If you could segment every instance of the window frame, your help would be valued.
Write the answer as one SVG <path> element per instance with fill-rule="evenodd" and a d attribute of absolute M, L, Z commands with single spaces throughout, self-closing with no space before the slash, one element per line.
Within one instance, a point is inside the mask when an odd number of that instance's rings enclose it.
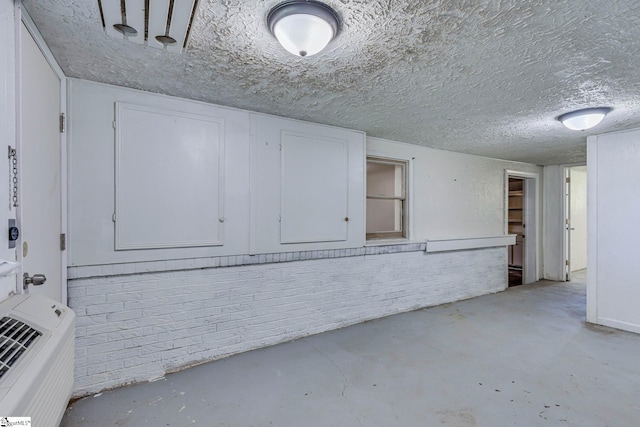
<path fill-rule="evenodd" d="M 368 243 L 374 243 L 398 240 L 409 240 L 411 233 L 411 211 L 412 207 L 411 186 L 410 184 L 412 176 L 412 158 L 392 157 L 390 156 L 367 153 L 365 160 L 365 174 L 367 174 L 367 167 L 369 162 L 381 164 L 399 165 L 403 167 L 402 181 L 402 195 L 398 197 L 378 196 L 370 196 L 368 193 L 368 188 L 365 188 L 365 216 L 367 213 L 367 202 L 369 199 L 376 200 L 402 200 L 401 208 L 402 212 L 401 217 L 401 231 L 377 232 L 370 233 L 366 231 L 366 217 L 365 220 L 365 241 Z M 368 175 L 365 175 L 365 184 L 368 180 Z"/>

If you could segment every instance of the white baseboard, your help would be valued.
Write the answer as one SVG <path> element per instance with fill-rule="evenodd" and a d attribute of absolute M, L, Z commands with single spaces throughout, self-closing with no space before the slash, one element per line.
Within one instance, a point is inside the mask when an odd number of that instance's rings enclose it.
<path fill-rule="evenodd" d="M 636 324 L 627 322 L 620 321 L 613 319 L 608 318 L 598 317 L 596 323 L 601 325 L 610 327 L 622 330 L 636 333 L 640 333 L 640 324 Z"/>

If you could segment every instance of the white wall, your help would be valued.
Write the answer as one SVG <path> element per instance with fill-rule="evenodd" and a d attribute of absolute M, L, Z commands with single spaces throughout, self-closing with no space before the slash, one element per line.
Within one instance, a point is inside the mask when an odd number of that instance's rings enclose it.
<path fill-rule="evenodd" d="M 69 140 L 70 166 L 69 173 L 69 266 L 90 266 L 163 260 L 191 259 L 235 255 L 361 247 L 364 243 L 364 156 L 360 143 L 363 133 L 245 112 L 201 103 L 85 81 L 70 80 Z M 114 102 L 124 102 L 193 114 L 221 117 L 225 121 L 226 193 L 224 223 L 226 240 L 223 246 L 116 251 L 114 247 Z M 380 139 L 367 138 L 367 154 L 409 160 L 410 178 L 410 241 L 492 236 L 505 234 L 505 169 L 540 174 L 543 169 L 539 166 L 454 153 Z M 284 128 L 296 130 L 304 129 L 330 138 L 340 138 L 349 143 L 349 183 L 348 236 L 346 240 L 311 244 L 281 244 L 280 239 L 280 151 L 277 142 Z M 188 226 L 176 218 L 175 227 Z"/>
<path fill-rule="evenodd" d="M 146 381 L 195 363 L 222 357 L 392 314 L 504 290 L 506 285 L 506 254 L 504 248 L 489 248 L 475 250 L 425 253 L 423 245 L 375 247 L 331 251 L 335 258 L 282 262 L 226 268 L 211 268 L 147 274 L 134 274 L 72 280 L 69 287 L 70 305 L 77 314 L 75 397 L 132 382 Z M 313 253 L 296 253 L 296 259 L 311 257 Z"/>
<path fill-rule="evenodd" d="M 14 0 L 0 0 L 0 138 L 3 142 L 3 151 L 8 144 L 16 148 L 16 117 L 15 113 L 16 89 L 15 68 L 16 62 L 14 11 Z M 0 244 L 0 259 L 12 261 L 16 260 L 15 250 L 8 249 L 8 235 L 6 231 L 9 218 L 15 218 L 15 208 L 10 207 L 10 203 L 8 191 L 0 191 Z M 16 290 L 16 277 L 14 273 L 6 277 L 0 279 L 0 300 L 6 298 L 9 293 Z M 0 176 L 5 184 L 10 181 L 10 172 L 7 157 L 0 161 Z"/>
<path fill-rule="evenodd" d="M 107 264 L 138 261 L 189 258 L 245 253 L 249 251 L 249 164 L 250 148 L 248 112 L 222 108 L 216 106 L 79 80 L 69 80 L 69 91 L 68 136 L 69 140 L 69 231 L 68 246 L 70 266 Z M 214 117 L 224 121 L 224 131 L 226 169 L 225 232 L 234 238 L 226 241 L 224 246 L 143 250 L 116 251 L 113 216 L 115 212 L 115 138 L 113 125 L 115 118 L 115 101 L 196 115 Z M 178 228 L 192 225 L 185 221 L 186 216 L 176 218 L 171 226 Z M 184 185 L 183 191 L 197 199 L 203 195 L 195 193 L 191 185 Z M 166 191 L 166 199 L 172 200 L 172 192 Z M 218 222 L 218 213 L 214 212 L 212 218 Z M 183 209 L 196 209 L 195 205 Z"/>
<path fill-rule="evenodd" d="M 570 204 L 571 226 L 573 229 L 570 234 L 570 261 L 571 271 L 577 271 L 587 268 L 587 170 L 586 166 L 570 167 L 571 180 L 570 185 Z"/>
<path fill-rule="evenodd" d="M 542 167 L 529 164 L 499 160 L 432 149 L 414 145 L 368 137 L 367 142 L 367 154 L 409 160 L 412 177 L 410 192 L 410 201 L 413 207 L 410 228 L 412 229 L 411 240 L 422 241 L 429 239 L 444 239 L 494 236 L 506 234 L 506 225 L 505 210 L 506 196 L 505 171 L 510 170 L 522 172 L 542 174 Z M 542 233 L 537 237 L 541 241 Z"/>
<path fill-rule="evenodd" d="M 640 333 L 640 267 L 638 245 L 640 241 L 640 229 L 637 225 L 640 211 L 640 129 L 589 137 L 587 146 L 588 166 L 588 264 L 587 321 Z"/>
<path fill-rule="evenodd" d="M 255 143 L 252 148 L 251 175 L 251 254 L 363 247 L 365 232 L 364 219 L 365 135 L 361 132 L 259 114 L 251 114 L 252 137 Z"/>
<path fill-rule="evenodd" d="M 506 249 L 502 247 L 426 253 L 425 239 L 495 236 L 505 234 L 505 169 L 541 173 L 541 167 L 435 150 L 373 138 L 366 141 L 367 154 L 409 160 L 410 177 L 411 242 L 365 247 L 365 138 L 362 132 L 295 121 L 84 81 L 70 81 L 69 131 L 69 304 L 78 315 L 76 396 L 134 381 L 144 380 L 195 363 L 390 314 L 503 290 L 507 287 Z M 222 119 L 225 131 L 225 153 L 224 246 L 129 250 L 114 250 L 114 106 L 115 101 Z M 314 197 L 334 172 L 346 175 L 345 187 L 337 179 L 330 187 L 338 190 L 348 218 L 328 227 L 346 232 L 330 241 L 290 242 L 291 236 L 282 233 L 283 208 L 300 208 L 281 204 L 282 192 L 293 188 L 297 198 Z M 294 239 L 304 240 L 305 227 L 314 232 L 315 223 L 299 213 L 293 228 Z M 304 184 L 301 188 L 287 187 L 288 161 L 298 158 L 305 167 L 290 169 Z M 319 153 L 342 166 L 328 168 L 329 176 L 315 166 Z M 184 186 L 195 201 L 202 196 L 190 186 Z M 290 152 L 289 143 L 305 139 Z M 308 156 L 297 150 L 304 145 L 310 150 Z M 330 203 L 331 191 L 321 196 Z M 315 171 L 306 177 L 305 168 Z M 184 209 L 198 208 L 185 203 Z"/>
<path fill-rule="evenodd" d="M 352 247 L 362 247 L 364 240 L 364 133 L 258 114 L 181 99 L 79 80 L 71 80 L 69 99 L 69 266 L 98 265 L 163 260 L 188 259 L 235 255 Z M 114 121 L 115 103 L 124 103 L 166 112 L 167 116 L 205 117 L 217 120 L 224 131 L 220 141 L 224 146 L 224 171 L 221 203 L 224 207 L 224 215 L 211 211 L 211 219 L 217 226 L 219 219 L 223 224 L 224 244 L 176 248 L 121 250 L 114 249 L 115 231 L 113 216 L 118 209 L 115 185 L 114 165 L 116 161 L 114 125 L 118 130 L 122 120 Z M 281 191 L 285 172 L 281 156 L 283 151 L 281 139 L 286 132 L 291 135 L 316 136 L 322 139 L 318 144 L 333 142 L 344 145 L 345 210 L 335 217 L 345 229 L 345 236 L 331 242 L 284 243 L 281 238 L 281 227 L 310 220 L 314 212 L 292 219 L 283 214 Z M 177 180 L 176 185 L 148 188 L 160 204 L 181 201 L 179 209 L 185 209 L 184 215 L 176 215 L 172 221 L 157 223 L 162 214 L 148 216 L 149 228 L 173 227 L 197 234 L 198 224 L 189 220 L 189 210 L 200 209 L 203 203 L 197 201 L 209 196 L 199 192 L 200 182 L 209 179 L 209 174 L 195 175 L 195 168 L 182 167 L 183 172 L 170 170 Z M 317 188 L 326 184 L 326 180 L 310 175 L 306 194 L 313 198 L 321 195 Z M 307 156 L 301 159 L 313 163 L 319 161 L 317 157 Z M 156 139 L 151 128 L 148 132 L 151 146 Z M 336 172 L 330 167 L 326 167 L 328 175 Z M 321 224 L 311 221 L 310 229 Z"/>

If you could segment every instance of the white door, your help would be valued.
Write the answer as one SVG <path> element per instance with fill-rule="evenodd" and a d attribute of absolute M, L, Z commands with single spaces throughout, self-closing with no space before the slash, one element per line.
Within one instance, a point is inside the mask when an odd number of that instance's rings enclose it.
<path fill-rule="evenodd" d="M 572 272 L 585 269 L 587 265 L 587 223 L 586 212 L 587 208 L 586 203 L 587 190 L 586 183 L 586 175 L 587 171 L 586 166 L 565 167 L 565 276 L 567 281 L 572 280 Z"/>
<path fill-rule="evenodd" d="M 61 83 L 58 76 L 51 67 L 23 23 L 21 30 L 20 95 L 21 135 L 19 151 L 20 160 L 19 179 L 21 194 L 18 210 L 18 216 L 21 234 L 21 243 L 17 248 L 22 260 L 23 272 L 32 276 L 42 273 L 46 278 L 46 282 L 39 286 L 29 285 L 29 293 L 40 293 L 60 302 L 65 293 L 62 292 L 61 229 L 61 148 L 60 127 Z"/>
<path fill-rule="evenodd" d="M 571 266 L 571 250 L 572 232 L 574 229 L 571 224 L 571 168 L 565 168 L 565 190 L 564 194 L 565 198 L 565 258 L 564 262 L 565 276 L 565 280 L 570 282 L 572 269 Z"/>

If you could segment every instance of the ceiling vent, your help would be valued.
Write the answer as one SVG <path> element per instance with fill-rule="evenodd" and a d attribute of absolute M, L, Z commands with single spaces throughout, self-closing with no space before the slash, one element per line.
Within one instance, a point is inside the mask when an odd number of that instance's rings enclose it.
<path fill-rule="evenodd" d="M 98 0 L 102 22 L 105 32 L 112 37 L 123 38 L 136 43 L 180 53 L 186 46 L 192 24 L 199 0 Z"/>

